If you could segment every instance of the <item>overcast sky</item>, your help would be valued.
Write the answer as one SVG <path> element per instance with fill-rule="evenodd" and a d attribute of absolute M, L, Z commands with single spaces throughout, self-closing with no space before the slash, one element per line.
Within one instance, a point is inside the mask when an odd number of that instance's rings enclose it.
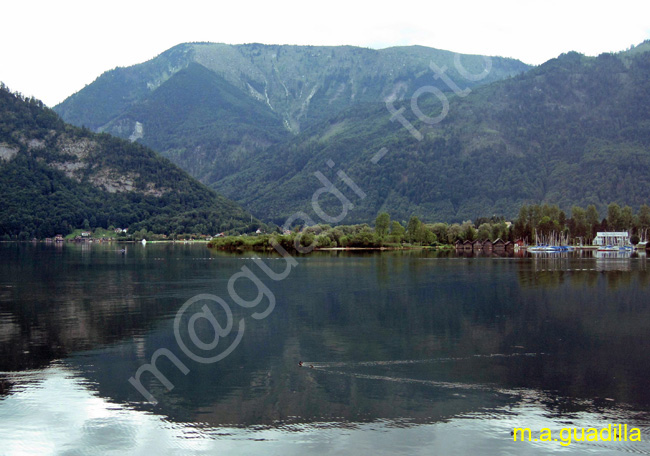
<path fill-rule="evenodd" d="M 51 107 L 91 82 L 102 73 L 117 66 L 127 66 L 145 61 L 181 42 L 206 41 L 237 44 L 255 42 L 270 44 L 353 45 L 375 48 L 417 44 L 459 52 L 514 57 L 531 64 L 539 64 L 564 52 L 575 50 L 588 55 L 621 50 L 650 38 L 650 0 L 619 1 L 525 0 L 461 1 L 411 0 L 362 2 L 331 0 L 327 2 L 255 0 L 242 1 L 198 0 L 170 1 L 110 0 L 11 0 L 2 4 L 0 34 L 0 80 L 13 90 L 38 97 Z"/>

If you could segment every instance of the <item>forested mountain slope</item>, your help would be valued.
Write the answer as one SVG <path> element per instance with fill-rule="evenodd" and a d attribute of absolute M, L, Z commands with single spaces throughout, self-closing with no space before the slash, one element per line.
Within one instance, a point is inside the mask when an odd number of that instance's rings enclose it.
<path fill-rule="evenodd" d="M 420 97 L 417 104 L 428 123 L 419 120 L 409 100 L 395 104 L 394 110 L 404 108 L 401 115 L 423 135 L 420 141 L 392 116 L 384 103 L 356 106 L 304 132 L 289 143 L 270 148 L 246 169 L 220 182 L 217 187 L 260 216 L 279 221 L 297 210 L 309 210 L 312 206 L 312 195 L 323 185 L 313 173 L 323 172 L 355 205 L 346 221 L 368 221 L 384 209 L 403 221 L 413 212 L 429 220 L 458 221 L 496 214 L 512 217 L 523 203 L 555 203 L 568 210 L 573 203 L 584 206 L 595 204 L 602 212 L 609 201 L 637 206 L 650 200 L 650 56 L 643 44 L 634 52 L 586 57 L 576 53 L 565 54 L 521 75 L 474 89 L 465 97 L 449 97 L 448 113 L 442 117 L 442 104 L 436 96 Z M 334 173 L 342 169 L 367 196 L 362 200 Z M 331 214 L 339 214 L 342 203 L 332 198 Z M 388 151 L 375 165 L 372 158 L 385 147 Z M 336 163 L 332 169 L 326 164 L 329 159 Z M 442 122 L 429 122 L 440 115 Z"/>
<path fill-rule="evenodd" d="M 133 230 L 146 229 L 161 233 L 212 233 L 233 228 L 242 228 L 250 222 L 250 215 L 239 206 L 204 186 L 167 160 L 141 145 L 65 124 L 58 115 L 37 100 L 24 98 L 0 86 L 0 239 L 26 239 L 65 234 L 88 223 L 93 228 L 115 226 Z"/>
<path fill-rule="evenodd" d="M 402 98 L 420 86 L 430 85 L 451 93 L 450 85 L 431 70 L 431 63 L 444 70 L 445 77 L 465 89 L 518 74 L 530 68 L 518 60 L 495 57 L 460 55 L 451 52 L 418 46 L 392 48 L 377 50 L 347 46 L 326 47 L 316 46 L 230 45 L 211 43 L 188 43 L 176 46 L 148 62 L 126 68 L 117 68 L 102 75 L 95 81 L 54 108 L 67 122 L 137 141 L 152 148 L 176 163 L 206 184 L 212 184 L 244 167 L 270 146 L 285 142 L 298 133 L 360 103 L 379 102 L 390 96 Z"/>

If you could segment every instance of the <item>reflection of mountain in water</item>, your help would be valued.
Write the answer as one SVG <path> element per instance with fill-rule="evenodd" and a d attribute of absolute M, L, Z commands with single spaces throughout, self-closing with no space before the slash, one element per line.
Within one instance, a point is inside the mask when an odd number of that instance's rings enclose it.
<path fill-rule="evenodd" d="M 238 425 L 212 426 L 198 415 L 197 421 L 186 423 L 171 422 L 160 414 L 143 412 L 96 395 L 91 385 L 66 365 L 56 363 L 46 369 L 19 374 L 20 390 L 0 403 L 0 421 L 2 448 L 8 454 L 42 454 L 44 447 L 66 453 L 175 454 L 181 452 L 185 454 L 281 454 L 289 456 L 339 454 L 366 454 L 370 446 L 377 449 L 372 453 L 385 455 L 414 454 L 413 447 L 437 449 L 437 454 L 474 454 L 478 447 L 483 454 L 508 454 L 523 443 L 513 443 L 510 433 L 514 427 L 526 426 L 535 430 L 549 428 L 556 432 L 570 419 L 572 427 L 605 427 L 613 421 L 626 423 L 631 427 L 639 427 L 644 437 L 650 429 L 646 416 L 619 406 L 608 406 L 606 415 L 597 403 L 587 412 L 569 410 L 551 395 L 523 392 L 520 402 L 493 407 L 489 398 L 477 412 L 460 414 L 450 419 L 422 424 L 410 419 L 379 419 L 360 422 L 343 421 L 343 417 L 309 423 L 300 422 L 299 417 L 288 417 L 268 425 L 246 426 Z M 590 454 L 602 455 L 618 452 L 647 455 L 648 442 L 628 442 L 614 441 L 586 447 Z M 549 404 L 557 404 L 559 411 L 549 413 Z M 571 448 L 585 449 L 584 445 L 574 442 Z M 531 454 L 547 454 L 548 443 L 544 451 Z M 33 438 L 20 438 L 27 434 Z"/>
<path fill-rule="evenodd" d="M 184 293 L 176 295 L 175 291 L 183 281 L 191 281 L 197 264 L 187 256 L 186 261 L 178 260 L 172 271 L 167 267 L 159 249 L 158 256 L 149 254 L 139 246 L 128 246 L 126 255 L 122 255 L 118 245 L 41 245 L 5 244 L 0 247 L 3 260 L 0 266 L 0 370 L 17 370 L 39 367 L 75 351 L 88 349 L 117 341 L 128 335 L 143 333 L 150 324 L 162 315 L 175 311 L 180 299 L 187 299 Z M 176 250 L 180 259 L 187 253 Z"/>
<path fill-rule="evenodd" d="M 643 268 L 617 272 L 575 271 L 584 262 L 595 262 L 594 258 L 567 258 L 561 270 L 539 271 L 540 258 L 471 259 L 399 252 L 367 255 L 319 254 L 298 258 L 299 264 L 285 281 L 268 283 L 278 301 L 269 317 L 258 321 L 248 318 L 242 342 L 232 354 L 218 363 L 201 365 L 188 359 L 179 349 L 172 330 L 173 314 L 186 299 L 204 291 L 226 297 L 226 280 L 244 265 L 259 271 L 246 256 L 212 254 L 201 248 L 149 245 L 145 249 L 132 247 L 125 259 L 99 249 L 85 253 L 64 249 L 60 254 L 36 253 L 37 260 L 24 251 L 21 272 L 2 271 L 17 281 L 32 277 L 0 303 L 0 311 L 21 329 L 0 342 L 3 363 L 21 369 L 6 358 L 13 346 L 28 347 L 63 340 L 60 356 L 104 398 L 168 416 L 177 421 L 199 421 L 211 424 L 274 426 L 278 423 L 364 422 L 382 418 L 434 422 L 489 407 L 498 407 L 518 401 L 518 395 L 531 391 L 554 391 L 567 402 L 546 404 L 549 409 L 585 409 L 585 399 L 606 406 L 605 398 L 650 408 L 647 380 L 650 370 L 646 321 L 650 321 L 648 274 Z M 163 357 L 159 366 L 175 387 L 170 392 L 148 373 L 142 381 L 161 403 L 153 409 L 126 380 L 160 348 L 169 348 L 191 369 L 185 376 Z M 24 357 L 30 362 L 45 362 L 49 359 L 31 350 Z M 213 335 L 208 328 L 198 336 L 208 342 Z M 252 312 L 235 309 L 235 320 Z M 285 264 L 266 260 L 278 272 Z M 84 332 L 66 334 L 76 323 Z M 315 368 L 297 366 L 299 359 Z M 43 327 L 47 338 L 37 337 Z M 37 285 L 51 276 L 47 286 Z"/>

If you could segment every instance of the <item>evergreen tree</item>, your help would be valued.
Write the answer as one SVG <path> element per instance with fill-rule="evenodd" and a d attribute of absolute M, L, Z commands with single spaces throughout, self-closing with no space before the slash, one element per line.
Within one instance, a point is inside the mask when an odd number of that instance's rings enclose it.
<path fill-rule="evenodd" d="M 607 208 L 607 221 L 608 229 L 614 231 L 622 229 L 623 227 L 622 223 L 623 223 L 622 215 L 620 206 L 616 203 L 610 203 Z"/>
<path fill-rule="evenodd" d="M 578 206 L 573 206 L 571 210 L 571 218 L 570 220 L 572 223 L 571 235 L 575 237 L 586 237 L 588 230 L 588 225 L 587 220 L 586 213 L 584 209 Z"/>
<path fill-rule="evenodd" d="M 642 229 L 649 229 L 650 227 L 650 207 L 646 204 L 645 204 L 640 207 L 638 215 L 639 228 Z"/>
<path fill-rule="evenodd" d="M 631 230 L 633 226 L 634 222 L 634 214 L 632 208 L 626 204 L 621 211 L 621 224 L 620 228 L 624 230 Z"/>
<path fill-rule="evenodd" d="M 585 214 L 586 221 L 588 228 L 588 234 L 590 242 L 595 236 L 599 224 L 599 215 L 595 205 L 592 204 L 587 207 Z"/>

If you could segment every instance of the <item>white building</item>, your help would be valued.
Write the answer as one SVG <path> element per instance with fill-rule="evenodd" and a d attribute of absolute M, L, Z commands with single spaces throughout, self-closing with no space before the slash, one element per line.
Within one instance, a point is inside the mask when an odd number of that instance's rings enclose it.
<path fill-rule="evenodd" d="M 624 232 L 597 232 L 597 234 L 593 241 L 593 245 L 598 246 L 608 246 L 606 245 L 619 246 L 630 245 L 629 233 L 626 231 Z"/>

